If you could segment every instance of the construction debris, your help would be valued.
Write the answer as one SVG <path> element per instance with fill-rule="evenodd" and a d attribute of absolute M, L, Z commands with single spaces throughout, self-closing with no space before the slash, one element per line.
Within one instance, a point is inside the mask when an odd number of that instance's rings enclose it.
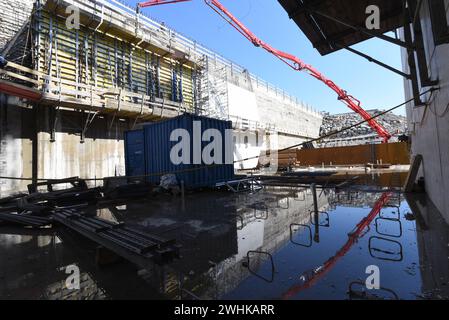
<path fill-rule="evenodd" d="M 39 228 L 50 226 L 55 222 L 71 229 L 131 262 L 144 268 L 149 267 L 152 262 L 163 264 L 171 261 L 179 256 L 179 247 L 175 245 L 175 240 L 166 240 L 120 223 L 114 223 L 92 216 L 88 216 L 84 209 L 88 207 L 89 203 L 96 203 L 102 196 L 99 188 L 89 189 L 85 180 L 77 178 L 54 180 L 28 185 L 29 194 L 20 194 L 0 199 L 0 223 L 8 223 L 26 227 Z M 127 183 L 123 180 L 109 180 L 105 194 L 113 198 L 131 198 L 148 194 L 152 190 L 150 185 L 143 183 Z M 69 183 L 69 188 L 58 190 L 54 188 Z M 48 192 L 40 193 L 42 186 Z"/>
<path fill-rule="evenodd" d="M 135 180 L 137 181 L 129 181 L 129 179 L 125 177 L 112 177 L 104 179 L 102 191 L 105 199 L 115 199 L 113 200 L 121 199 L 140 198 L 145 197 L 151 194 L 153 187 L 150 183 L 143 181 Z"/>
<path fill-rule="evenodd" d="M 337 134 L 331 138 L 325 140 L 321 143 L 320 147 L 345 146 L 363 144 L 372 142 L 377 140 L 377 136 L 376 132 L 372 130 L 368 124 L 365 124 Z M 321 129 L 320 135 L 326 135 L 330 133 L 355 124 L 361 121 L 359 114 L 353 112 L 333 115 L 327 113 L 324 117 Z M 407 132 L 407 120 L 404 116 L 388 113 L 378 118 L 379 123 L 395 136 L 392 138 L 391 142 L 398 141 L 398 136 Z M 377 110 L 368 110 L 369 113 L 374 116 L 379 114 L 383 111 Z"/>
<path fill-rule="evenodd" d="M 105 179 L 105 186 L 102 188 L 89 188 L 85 180 L 76 177 L 71 178 L 58 180 L 49 180 L 44 182 L 29 184 L 28 189 L 29 193 L 22 193 L 0 199 L 0 212 L 4 212 L 8 214 L 17 213 L 12 216 L 6 216 L 9 220 L 18 221 L 28 221 L 30 217 L 45 217 L 50 216 L 53 210 L 59 207 L 64 207 L 76 205 L 92 205 L 97 204 L 100 199 L 124 199 L 148 196 L 152 190 L 151 184 L 139 182 L 128 183 L 126 178 L 119 179 L 115 178 Z M 28 215 L 27 219 L 21 219 L 26 214 Z M 62 187 L 69 185 L 68 189 Z"/>
<path fill-rule="evenodd" d="M 39 216 L 48 215 L 51 210 L 58 206 L 65 206 L 83 203 L 92 204 L 96 203 L 101 197 L 100 188 L 93 188 L 89 189 L 85 181 L 76 177 L 72 178 L 59 180 L 50 180 L 45 182 L 30 184 L 28 187 L 29 194 L 20 194 L 8 197 L 0 200 L 0 212 L 30 212 Z M 71 187 L 62 189 L 56 190 L 67 184 Z M 45 193 L 40 189 L 45 186 Z"/>
<path fill-rule="evenodd" d="M 4 213 L 0 213 L 0 222 L 5 222 L 26 227 L 39 228 L 51 225 L 52 221 L 48 218 L 34 216 L 29 214 L 20 214 Z"/>

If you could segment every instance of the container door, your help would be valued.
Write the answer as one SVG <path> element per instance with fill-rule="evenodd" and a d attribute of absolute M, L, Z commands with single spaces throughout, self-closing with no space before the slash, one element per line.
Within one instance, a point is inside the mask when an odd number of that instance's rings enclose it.
<path fill-rule="evenodd" d="M 145 154 L 144 149 L 145 145 L 144 140 L 144 134 L 143 130 L 138 130 L 134 131 L 130 131 L 125 133 L 125 146 L 126 168 L 126 176 L 142 176 L 146 175 L 145 166 Z"/>

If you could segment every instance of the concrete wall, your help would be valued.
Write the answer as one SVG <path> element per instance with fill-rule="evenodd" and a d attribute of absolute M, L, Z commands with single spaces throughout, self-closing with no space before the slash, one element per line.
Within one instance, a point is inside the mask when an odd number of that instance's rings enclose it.
<path fill-rule="evenodd" d="M 124 121 L 117 118 L 112 122 L 112 116 L 104 117 L 96 117 L 86 132 L 83 143 L 81 139 L 81 132 L 87 115 L 80 112 L 61 110 L 56 112 L 55 139 L 51 139 L 51 128 L 54 124 L 50 108 L 43 106 L 38 107 L 34 110 L 30 107 L 19 106 L 9 103 L 14 99 L 10 98 L 10 102 L 2 107 L 0 121 L 0 177 L 51 179 L 59 179 L 77 176 L 88 179 L 93 178 L 101 178 L 125 174 L 123 133 L 130 128 L 129 121 Z M 0 179 L 0 196 L 5 196 L 18 191 L 25 191 L 30 181 L 26 180 L 22 181 L 18 180 Z M 92 186 L 101 185 L 101 181 L 97 182 L 91 181 Z M 33 163 L 35 168 L 33 173 Z"/>
<path fill-rule="evenodd" d="M 79 176 L 83 178 L 100 178 L 117 175 L 125 175 L 123 133 L 129 129 L 128 121 L 123 121 L 118 118 L 109 117 L 96 117 L 86 132 L 84 142 L 81 142 L 81 129 L 84 125 L 87 115 L 79 112 L 60 110 L 57 115 L 55 142 L 51 142 L 50 127 L 52 123 L 49 108 L 41 107 L 39 121 L 39 132 L 38 136 L 39 156 L 38 161 L 39 177 L 50 178 L 62 178 L 74 176 Z"/>
<path fill-rule="evenodd" d="M 435 46 L 433 36 L 428 1 L 423 2 L 421 10 L 421 23 L 423 31 L 428 70 L 432 80 L 439 79 L 439 85 L 440 89 L 431 96 L 429 95 L 422 97 L 423 101 L 429 101 L 428 106 L 415 106 L 411 103 L 407 107 L 407 115 L 409 123 L 409 129 L 412 140 L 412 155 L 421 154 L 424 158 L 424 162 L 422 174 L 426 182 L 426 189 L 429 196 L 449 223 L 449 199 L 446 194 L 449 189 L 449 114 L 449 44 Z M 407 98 L 412 98 L 410 83 L 406 80 L 405 89 Z M 405 50 L 403 56 L 404 71 L 409 71 Z M 446 13 L 449 21 L 449 0 L 445 0 Z M 422 93 L 429 88 L 421 88 Z"/>
<path fill-rule="evenodd" d="M 287 136 L 305 139 L 315 138 L 319 136 L 320 129 L 322 124 L 323 117 L 315 112 L 304 106 L 285 98 L 282 93 L 277 94 L 262 87 L 255 86 L 254 91 L 256 95 L 260 118 L 262 122 L 274 124 L 277 130 L 281 135 L 279 144 L 281 148 L 289 146 L 292 141 Z"/>
<path fill-rule="evenodd" d="M 8 98 L 4 95 L 0 94 L 0 176 L 15 177 L 23 178 L 32 176 L 32 148 L 34 136 L 33 134 L 34 124 L 32 120 L 34 117 L 34 113 L 32 109 L 18 107 L 19 101 L 11 97 Z M 0 196 L 7 194 L 11 191 L 26 190 L 27 181 L 0 179 Z"/>
<path fill-rule="evenodd" d="M 254 132 L 242 131 L 234 130 L 234 159 L 236 160 L 247 159 L 259 156 L 262 149 L 266 149 L 266 141 L 265 137 L 261 135 L 257 138 L 258 133 Z M 255 159 L 248 160 L 235 163 L 235 169 L 239 170 L 244 169 L 252 169 L 257 167 L 259 161 L 256 157 Z"/>
<path fill-rule="evenodd" d="M 234 74 L 227 84 L 228 117 L 234 122 L 235 134 L 235 159 L 244 159 L 259 156 L 261 151 L 281 149 L 299 144 L 312 138 L 318 137 L 323 119 L 321 115 L 307 107 L 302 105 L 280 93 L 255 82 L 243 74 L 239 76 Z M 248 161 L 237 163 L 235 169 L 248 169 L 255 168 L 258 163 L 258 158 Z M 241 128 L 240 120 L 249 124 L 247 129 Z M 254 130 L 255 125 L 271 129 L 265 130 Z M 271 131 L 277 134 L 268 139 L 266 133 Z"/>

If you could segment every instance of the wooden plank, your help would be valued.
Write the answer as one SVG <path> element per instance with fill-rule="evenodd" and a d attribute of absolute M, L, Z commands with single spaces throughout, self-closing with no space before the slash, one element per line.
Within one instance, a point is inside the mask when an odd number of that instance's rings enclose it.
<path fill-rule="evenodd" d="M 374 163 L 382 161 L 383 163 L 395 165 L 406 165 L 410 164 L 410 160 L 408 146 L 406 143 L 388 143 L 390 144 L 365 145 L 312 149 L 298 150 L 298 161 L 305 166 L 328 165 L 332 162 L 333 165 L 365 165 L 368 163 Z M 373 147 L 375 151 L 374 153 L 376 156 L 374 160 L 372 157 Z"/>
<path fill-rule="evenodd" d="M 411 167 L 404 186 L 404 192 L 408 193 L 413 192 L 414 186 L 417 179 L 417 176 L 419 172 L 419 170 L 423 161 L 423 156 L 421 155 L 416 155 L 413 159 Z"/>
<path fill-rule="evenodd" d="M 31 74 L 35 75 L 40 77 L 44 75 L 40 72 L 35 70 L 18 64 L 8 61 L 7 67 L 15 68 L 15 69 Z"/>
<path fill-rule="evenodd" d="M 34 89 L 8 81 L 2 80 L 0 78 L 0 92 L 2 92 L 10 95 L 28 99 L 32 101 L 38 101 L 40 100 L 42 95 L 40 91 Z"/>
<path fill-rule="evenodd" d="M 16 79 L 39 85 L 43 84 L 43 82 L 29 78 L 25 76 L 21 75 L 8 71 L 1 69 L 0 70 L 0 74 L 3 74 Z"/>

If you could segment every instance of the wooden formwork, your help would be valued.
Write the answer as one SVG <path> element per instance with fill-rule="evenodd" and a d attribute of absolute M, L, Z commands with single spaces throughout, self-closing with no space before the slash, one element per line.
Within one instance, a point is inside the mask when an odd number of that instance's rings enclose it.
<path fill-rule="evenodd" d="M 110 113 L 120 117 L 137 117 L 142 120 L 148 120 L 174 117 L 186 110 L 181 103 L 176 103 L 166 104 L 163 99 L 151 99 L 151 97 L 145 95 L 141 95 L 123 90 L 110 90 L 93 87 L 58 78 L 54 79 L 42 73 L 26 67 L 10 62 L 5 68 L 0 70 L 0 74 L 17 80 L 29 85 L 23 85 L 8 81 L 0 80 L 1 91 L 37 102 L 42 105 L 55 106 L 71 109 L 83 110 L 100 113 Z M 79 91 L 73 90 L 69 88 L 62 89 L 62 83 L 78 87 Z"/>
<path fill-rule="evenodd" d="M 267 156 L 263 153 L 259 159 L 259 165 L 263 166 L 270 163 L 270 157 L 277 157 L 279 168 L 285 168 L 294 166 L 351 165 L 365 165 L 370 163 L 375 164 L 380 163 L 394 165 L 410 165 L 410 157 L 409 148 L 407 143 L 387 143 L 389 144 L 365 145 L 343 147 L 312 149 L 294 149 L 275 152 L 271 152 L 271 156 Z"/>
<path fill-rule="evenodd" d="M 196 64 L 189 48 L 183 47 L 170 30 L 157 28 L 146 23 L 139 22 L 139 16 L 130 14 L 111 4 L 103 1 L 79 0 L 48 0 L 36 2 L 34 12 L 28 22 L 33 33 L 28 50 L 33 59 L 26 65 L 17 64 L 10 61 L 4 69 L 0 69 L 1 85 L 5 92 L 44 105 L 80 110 L 86 110 L 96 113 L 111 113 L 118 117 L 130 117 L 146 121 L 156 119 L 173 117 L 185 112 L 192 112 L 195 104 L 194 92 L 195 72 Z M 67 8 L 71 5 L 76 5 L 80 10 L 81 24 L 79 28 L 71 28 L 66 24 Z"/>
<path fill-rule="evenodd" d="M 135 28 L 130 31 L 130 18 L 105 6 L 99 6 L 96 2 L 80 0 L 76 1 L 61 1 L 47 0 L 44 7 L 35 17 L 39 31 L 34 42 L 39 45 L 37 49 L 38 54 L 35 69 L 45 76 L 42 86 L 44 104 L 54 104 L 59 102 L 61 106 L 108 111 L 119 111 L 126 116 L 127 113 L 144 116 L 154 113 L 152 108 L 169 109 L 179 112 L 193 110 L 194 99 L 193 86 L 193 62 L 182 56 L 183 60 L 176 59 L 176 50 L 154 41 L 144 46 Z M 75 3 L 81 10 L 81 28 L 72 30 L 66 26 L 66 7 Z"/>
<path fill-rule="evenodd" d="M 297 161 L 302 166 L 340 165 L 365 165 L 369 163 L 375 164 L 380 163 L 395 165 L 406 165 L 410 164 L 410 155 L 407 143 L 389 143 L 387 144 L 381 144 L 365 145 L 342 147 L 314 149 L 298 150 L 297 153 Z"/>
<path fill-rule="evenodd" d="M 262 166 L 270 164 L 270 157 L 272 162 L 274 157 L 275 158 L 277 159 L 277 163 L 279 168 L 285 168 L 295 166 L 298 164 L 297 155 L 297 149 L 292 149 L 290 150 L 285 150 L 276 152 L 272 152 L 268 155 L 266 155 L 264 151 L 259 159 L 259 165 Z"/>

